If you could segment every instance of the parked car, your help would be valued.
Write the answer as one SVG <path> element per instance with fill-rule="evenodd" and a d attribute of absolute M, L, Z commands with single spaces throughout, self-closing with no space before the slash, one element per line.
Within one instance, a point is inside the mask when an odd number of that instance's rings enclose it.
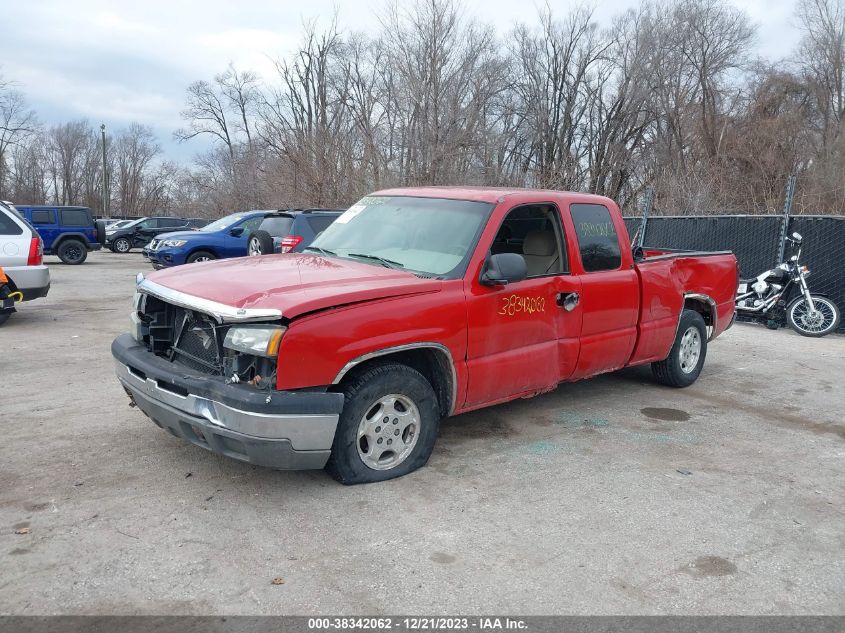
<path fill-rule="evenodd" d="M 131 224 L 134 220 L 130 219 L 121 220 L 117 219 L 109 219 L 105 221 L 106 231 L 112 230 L 113 231 Z"/>
<path fill-rule="evenodd" d="M 225 216 L 195 231 L 185 231 L 169 233 L 158 236 L 142 251 L 156 269 L 189 263 L 243 256 L 247 255 L 249 237 L 259 226 L 265 217 L 279 212 L 271 210 L 254 210 Z"/>
<path fill-rule="evenodd" d="M 338 217 L 342 214 L 344 210 L 334 209 L 297 209 L 295 210 L 283 210 L 266 216 L 256 230 L 251 233 L 248 240 L 248 255 L 253 256 L 276 253 L 299 252 L 308 245 Z"/>
<path fill-rule="evenodd" d="M 43 205 L 16 205 L 19 212 L 37 231 L 43 241 L 45 255 L 57 255 L 63 263 L 73 265 L 85 263 L 89 251 L 100 250 L 105 239 L 105 229 L 102 221 L 96 223 L 91 210 L 86 207 Z"/>
<path fill-rule="evenodd" d="M 113 227 L 106 230 L 106 245 L 112 252 L 127 253 L 133 248 L 143 247 L 158 235 L 180 229 L 186 229 L 202 226 L 203 220 L 169 217 L 143 217 L 118 228 Z"/>
<path fill-rule="evenodd" d="M 650 364 L 658 383 L 682 388 L 695 382 L 703 368 L 708 344 L 732 324 L 739 267 L 733 254 L 632 249 L 619 207 L 609 198 L 578 193 L 508 189 L 430 187 L 381 191 L 354 204 L 302 252 L 282 257 L 249 257 L 139 277 L 130 332 L 113 340 L 118 377 L 133 403 L 159 426 L 198 446 L 245 462 L 277 468 L 325 468 L 346 484 L 384 480 L 409 473 L 428 462 L 443 417 L 553 390 L 559 383 L 588 378 L 628 366 Z"/>
<path fill-rule="evenodd" d="M 50 274 L 47 266 L 43 264 L 43 241 L 33 226 L 10 203 L 0 203 L 0 272 L 0 325 L 6 322 L 15 310 L 15 304 L 21 301 L 29 301 L 46 296 L 50 288 Z"/>

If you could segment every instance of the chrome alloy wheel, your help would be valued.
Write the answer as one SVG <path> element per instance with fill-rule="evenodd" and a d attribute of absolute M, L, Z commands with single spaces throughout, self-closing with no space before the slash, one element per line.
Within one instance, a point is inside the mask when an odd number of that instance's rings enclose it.
<path fill-rule="evenodd" d="M 362 462 L 368 467 L 375 470 L 389 470 L 401 464 L 411 453 L 416 445 L 420 431 L 420 413 L 414 402 L 404 395 L 396 394 L 387 394 L 370 407 L 360 421 L 357 436 L 357 449 Z"/>
<path fill-rule="evenodd" d="M 211 258 L 207 256 L 199 256 L 193 260 L 193 263 L 209 261 L 211 261 Z"/>
<path fill-rule="evenodd" d="M 792 320 L 799 328 L 805 332 L 812 333 L 819 333 L 831 329 L 836 319 L 836 308 L 832 305 L 830 301 L 820 297 L 813 297 L 813 303 L 816 310 L 811 310 L 807 301 L 805 300 L 798 302 L 792 307 Z"/>
<path fill-rule="evenodd" d="M 257 238 L 253 238 L 249 240 L 248 251 L 248 256 L 258 256 L 262 254 L 259 242 Z"/>
<path fill-rule="evenodd" d="M 681 339 L 681 344 L 679 350 L 679 358 L 681 370 L 688 374 L 693 372 L 697 366 L 701 354 L 702 344 L 700 333 L 697 327 L 689 327 L 684 333 Z"/>

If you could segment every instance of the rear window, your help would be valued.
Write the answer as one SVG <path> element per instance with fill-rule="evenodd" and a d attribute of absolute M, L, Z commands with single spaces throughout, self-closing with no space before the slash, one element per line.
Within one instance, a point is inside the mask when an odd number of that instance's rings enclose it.
<path fill-rule="evenodd" d="M 306 220 L 316 235 L 328 228 L 338 216 L 306 216 Z"/>
<path fill-rule="evenodd" d="M 293 222 L 293 217 L 287 216 L 265 217 L 258 229 L 266 231 L 273 237 L 283 237 L 288 235 Z"/>
<path fill-rule="evenodd" d="M 33 210 L 31 214 L 31 222 L 36 225 L 51 224 L 55 224 L 55 218 L 53 210 Z"/>
<path fill-rule="evenodd" d="M 63 209 L 60 211 L 61 215 L 61 222 L 63 226 L 87 227 L 91 225 L 91 222 L 88 210 L 84 209 Z"/>
<path fill-rule="evenodd" d="M 22 227 L 16 222 L 4 211 L 0 209 L 0 235 L 21 235 L 23 231 Z"/>
<path fill-rule="evenodd" d="M 621 265 L 621 256 L 618 237 L 610 212 L 604 205 L 594 204 L 572 204 L 570 209 L 578 241 L 582 263 L 586 272 L 592 272 L 606 270 L 617 270 Z"/>

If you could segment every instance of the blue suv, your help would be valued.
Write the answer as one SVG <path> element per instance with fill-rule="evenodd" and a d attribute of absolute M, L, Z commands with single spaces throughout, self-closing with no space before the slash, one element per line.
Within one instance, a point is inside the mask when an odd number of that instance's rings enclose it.
<path fill-rule="evenodd" d="M 16 205 L 18 210 L 30 224 L 34 226 L 43 241 L 45 255 L 57 255 L 63 263 L 73 265 L 82 264 L 86 259 L 89 251 L 100 250 L 105 239 L 105 229 L 102 221 L 95 222 L 91 210 L 86 207 L 40 205 Z"/>
<path fill-rule="evenodd" d="M 248 240 L 251 233 L 258 228 L 265 216 L 275 212 L 270 210 L 258 210 L 232 214 L 217 220 L 197 230 L 171 232 L 156 236 L 142 251 L 156 269 L 209 260 L 243 256 L 247 256 Z"/>

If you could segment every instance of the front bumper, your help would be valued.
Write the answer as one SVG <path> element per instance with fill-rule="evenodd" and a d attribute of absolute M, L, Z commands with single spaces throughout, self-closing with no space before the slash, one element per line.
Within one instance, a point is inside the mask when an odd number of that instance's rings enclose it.
<path fill-rule="evenodd" d="M 121 335 L 111 344 L 118 378 L 132 400 L 156 424 L 174 435 L 213 452 L 245 462 L 278 469 L 303 469 L 322 468 L 328 459 L 343 402 L 343 395 L 338 393 L 262 391 L 243 384 L 226 384 L 222 378 L 199 373 L 156 356 L 140 345 L 129 335 Z"/>
<path fill-rule="evenodd" d="M 6 275 L 11 279 L 15 286 L 23 295 L 23 300 L 27 301 L 47 296 L 50 288 L 50 275 L 48 267 L 45 265 L 37 266 L 24 266 L 4 268 Z"/>

